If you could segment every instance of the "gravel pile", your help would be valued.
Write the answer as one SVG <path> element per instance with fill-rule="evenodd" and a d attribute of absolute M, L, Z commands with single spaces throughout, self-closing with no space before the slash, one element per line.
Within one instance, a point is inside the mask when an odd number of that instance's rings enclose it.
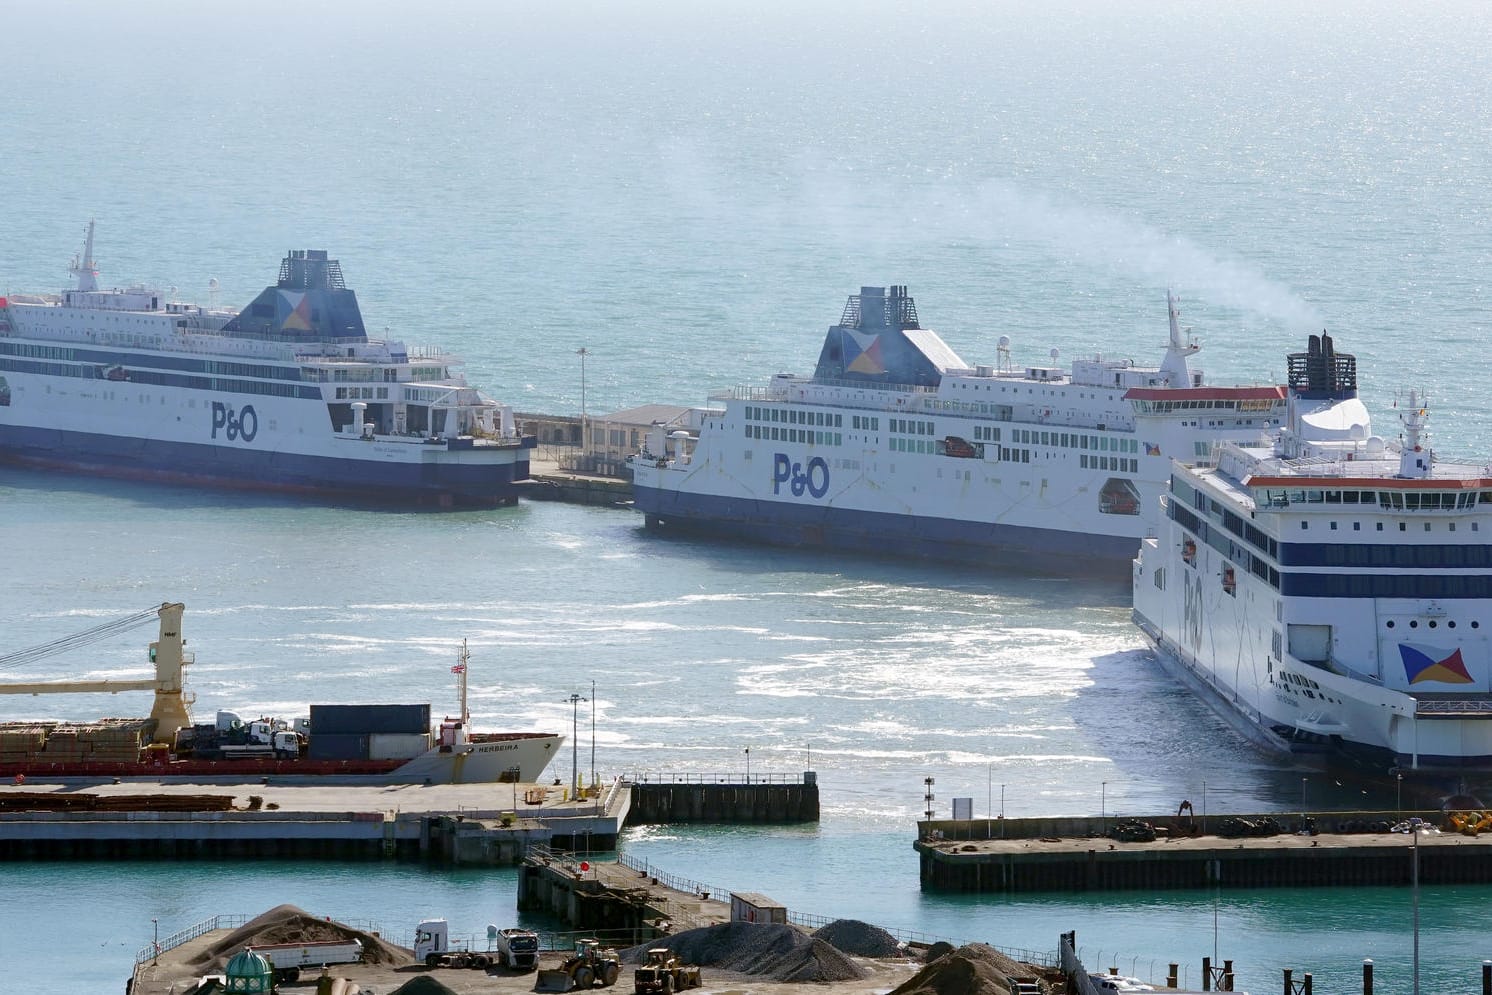
<path fill-rule="evenodd" d="M 456 995 L 455 991 L 435 978 L 426 975 L 422 975 L 414 978 L 394 990 L 390 995 Z"/>
<path fill-rule="evenodd" d="M 813 932 L 813 938 L 825 941 L 846 954 L 874 958 L 888 958 L 900 956 L 902 951 L 899 943 L 894 936 L 879 927 L 855 919 L 841 919 L 830 923 Z"/>
<path fill-rule="evenodd" d="M 831 982 L 863 979 L 864 972 L 835 947 L 788 925 L 730 922 L 686 931 L 622 951 L 622 960 L 641 963 L 648 949 L 662 947 L 672 950 L 683 963 L 708 967 L 761 977 L 780 982 Z"/>
<path fill-rule="evenodd" d="M 922 968 L 911 979 L 892 991 L 889 995 L 1009 995 L 1007 976 L 1031 974 L 1030 969 L 984 944 L 974 943 L 956 949 Z"/>
<path fill-rule="evenodd" d="M 213 944 L 190 962 L 204 968 L 203 973 L 219 973 L 226 967 L 227 961 L 247 946 L 317 941 L 357 939 L 362 942 L 364 963 L 397 967 L 413 964 L 414 960 L 411 952 L 372 935 L 329 920 L 317 918 L 292 905 L 283 904 L 257 917 Z"/>

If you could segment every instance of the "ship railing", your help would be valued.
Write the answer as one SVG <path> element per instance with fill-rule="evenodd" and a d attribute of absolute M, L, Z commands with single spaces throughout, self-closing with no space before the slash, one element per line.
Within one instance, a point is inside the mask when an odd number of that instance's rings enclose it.
<path fill-rule="evenodd" d="M 1463 715 L 1483 717 L 1492 717 L 1492 700 L 1476 699 L 1416 699 L 1416 716 L 1425 715 Z"/>

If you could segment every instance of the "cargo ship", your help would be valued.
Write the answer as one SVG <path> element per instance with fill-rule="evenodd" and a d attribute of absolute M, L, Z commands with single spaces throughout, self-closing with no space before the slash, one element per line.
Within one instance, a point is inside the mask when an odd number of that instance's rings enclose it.
<path fill-rule="evenodd" d="M 459 712 L 432 726 L 430 704 L 312 704 L 309 716 L 288 721 L 219 711 L 212 723 L 194 723 L 189 710 L 195 698 L 183 688 L 184 668 L 193 662 L 182 637 L 183 604 L 171 603 L 51 644 L 0 657 L 0 667 L 38 660 L 55 648 L 69 648 L 159 619 L 159 638 L 148 647 L 155 671 L 153 679 L 15 683 L 0 684 L 0 694 L 109 693 L 124 691 L 153 691 L 155 701 L 148 717 L 103 719 L 95 722 L 13 721 L 0 723 L 0 778 L 132 777 L 162 780 L 214 777 L 345 777 L 372 783 L 425 784 L 509 782 L 536 783 L 564 741 L 561 735 L 531 732 L 485 733 L 472 731 L 466 697 L 469 659 L 464 642 L 452 669 L 457 679 Z"/>
<path fill-rule="evenodd" d="M 1176 301 L 1168 294 L 1169 342 L 1158 366 L 1102 355 L 1076 359 L 1065 369 L 1054 363 L 1015 366 L 1009 336 L 999 337 L 997 365 L 970 365 L 922 322 L 906 287 L 862 287 L 827 333 L 813 376 L 778 374 L 764 387 L 743 387 L 713 395 L 697 436 L 654 428 L 641 452 L 630 457 L 635 506 L 652 530 L 701 532 L 780 544 L 1001 565 L 1057 574 L 1102 571 L 1125 576 L 1141 540 L 1159 525 L 1154 512 L 1173 458 L 1191 459 L 1219 440 L 1251 440 L 1280 425 L 1286 410 L 1282 386 L 1212 386 L 1187 362 L 1201 347 L 1180 325 Z"/>
<path fill-rule="evenodd" d="M 1291 413 L 1287 425 L 1261 444 L 1221 444 L 1208 458 L 1174 465 L 1158 536 L 1145 540 L 1133 565 L 1134 620 L 1156 648 L 1162 666 L 1260 747 L 1305 762 L 1443 784 L 1455 792 L 1483 786 L 1492 770 L 1492 653 L 1481 627 L 1492 615 L 1492 466 L 1440 457 L 1427 445 L 1428 403 L 1412 391 L 1399 407 L 1403 443 L 1375 435 L 1357 393 L 1357 362 L 1325 336 L 1311 336 L 1308 351 L 1288 358 Z"/>
<path fill-rule="evenodd" d="M 0 459 L 27 465 L 169 483 L 304 493 L 368 502 L 437 506 L 498 506 L 515 504 L 536 440 L 519 432 L 512 411 L 467 384 L 454 354 L 368 337 L 355 291 L 346 286 L 339 262 L 323 250 L 291 250 L 281 263 L 279 277 L 241 311 L 179 302 L 147 286 L 101 289 L 93 255 L 94 225 L 90 222 L 82 255 L 72 265 L 77 285 L 58 294 L 0 295 Z"/>

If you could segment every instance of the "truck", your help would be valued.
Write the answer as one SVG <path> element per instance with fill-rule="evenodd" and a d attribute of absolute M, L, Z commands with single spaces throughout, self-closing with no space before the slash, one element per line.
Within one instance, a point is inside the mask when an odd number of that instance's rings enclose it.
<path fill-rule="evenodd" d="M 416 960 L 422 961 L 428 968 L 455 968 L 486 969 L 494 963 L 493 954 L 470 950 L 464 947 L 454 947 L 450 940 L 447 921 L 443 919 L 421 920 L 416 929 L 416 941 L 413 949 Z"/>
<path fill-rule="evenodd" d="M 355 938 L 346 940 L 311 941 L 296 943 L 268 944 L 250 946 L 252 952 L 264 958 L 273 969 L 276 983 L 288 983 L 298 981 L 302 968 L 317 968 L 328 965 L 361 963 L 363 956 L 363 947 L 360 940 Z"/>
<path fill-rule="evenodd" d="M 499 962 L 510 969 L 527 971 L 537 969 L 539 957 L 539 939 L 536 932 L 511 926 L 498 931 L 495 940 Z"/>
<path fill-rule="evenodd" d="M 662 947 L 649 949 L 644 962 L 634 972 L 634 995 L 666 995 L 702 986 L 701 969 L 697 966 L 682 965 L 671 950 Z"/>
<path fill-rule="evenodd" d="M 620 959 L 614 950 L 600 947 L 599 940 L 592 938 L 585 938 L 576 940 L 575 951 L 559 967 L 539 970 L 535 985 L 536 992 L 565 993 L 573 990 L 588 991 L 598 984 L 609 987 L 615 983 L 620 973 Z"/>
<path fill-rule="evenodd" d="M 174 748 L 178 755 L 208 760 L 257 759 L 294 759 L 302 753 L 306 737 L 281 720 L 264 718 L 245 722 L 234 712 L 219 711 L 215 723 L 199 724 L 181 728 L 176 734 Z"/>

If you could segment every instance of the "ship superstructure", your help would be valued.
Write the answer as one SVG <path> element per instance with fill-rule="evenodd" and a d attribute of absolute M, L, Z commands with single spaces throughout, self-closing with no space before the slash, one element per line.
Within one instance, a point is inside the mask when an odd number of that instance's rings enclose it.
<path fill-rule="evenodd" d="M 1336 351 L 1329 336 L 1312 336 L 1308 352 L 1289 356 L 1291 408 L 1288 424 L 1264 445 L 1223 444 L 1206 460 L 1174 466 L 1158 537 L 1144 541 L 1134 567 L 1134 619 L 1158 647 L 1161 662 L 1257 743 L 1273 750 L 1411 775 L 1487 773 L 1492 762 L 1492 467 L 1437 458 L 1427 445 L 1428 403 L 1413 392 L 1400 408 L 1402 443 L 1375 436 L 1356 393 L 1356 359 Z"/>
<path fill-rule="evenodd" d="M 94 226 L 90 222 L 84 253 L 72 266 L 77 286 L 58 295 L 0 296 L 0 458 L 42 466 L 156 480 L 331 494 L 372 501 L 473 505 L 513 504 L 535 440 L 519 436 L 511 410 L 466 384 L 454 355 L 368 337 L 355 293 L 345 283 L 339 262 L 320 250 L 291 251 L 281 263 L 278 279 L 240 312 L 177 302 L 149 288 L 100 289 L 92 256 Z"/>
<path fill-rule="evenodd" d="M 1009 337 L 1000 336 L 996 366 L 971 366 L 922 323 L 906 287 L 864 287 L 849 299 L 839 322 L 829 329 L 813 376 L 777 375 L 764 387 L 740 388 L 713 396 L 697 437 L 655 429 L 632 460 L 635 505 L 651 528 L 702 531 L 790 545 L 825 546 L 872 553 L 924 556 L 1062 572 L 1075 568 L 1126 572 L 1140 539 L 1156 527 L 1153 511 L 1173 457 L 1194 458 L 1219 440 L 1255 438 L 1283 423 L 1286 396 L 1282 386 L 1211 386 L 1187 362 L 1201 347 L 1181 329 L 1175 301 L 1168 296 L 1170 339 L 1158 367 L 1099 355 L 1056 366 L 1013 366 Z"/>

